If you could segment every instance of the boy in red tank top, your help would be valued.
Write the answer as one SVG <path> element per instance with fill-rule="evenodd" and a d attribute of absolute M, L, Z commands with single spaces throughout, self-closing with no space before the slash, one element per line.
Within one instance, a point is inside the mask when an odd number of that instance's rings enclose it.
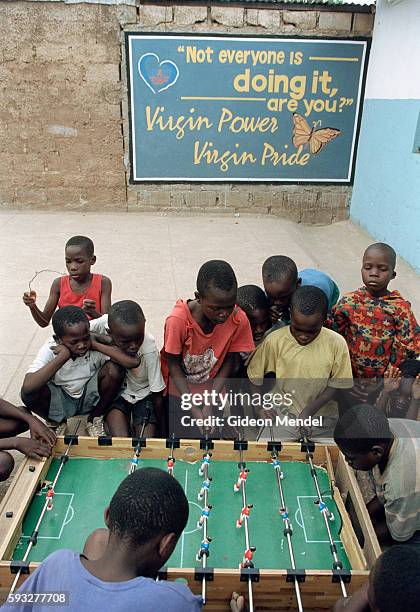
<path fill-rule="evenodd" d="M 106 276 L 91 273 L 91 266 L 95 264 L 94 245 L 90 238 L 83 236 L 74 236 L 67 241 L 65 248 L 65 261 L 69 275 L 56 278 L 52 283 L 49 296 L 43 310 L 39 309 L 36 303 L 36 291 L 25 292 L 23 296 L 24 303 L 28 306 L 35 321 L 42 327 L 47 327 L 55 310 L 64 306 L 71 305 L 81 307 L 85 312 L 89 319 L 98 318 L 107 312 L 111 304 L 111 297 L 112 287 L 111 280 Z"/>

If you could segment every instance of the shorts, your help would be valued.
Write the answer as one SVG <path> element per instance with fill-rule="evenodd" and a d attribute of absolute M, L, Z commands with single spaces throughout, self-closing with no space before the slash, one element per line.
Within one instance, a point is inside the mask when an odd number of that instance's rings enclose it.
<path fill-rule="evenodd" d="M 141 425 L 146 415 L 146 410 L 150 409 L 150 416 L 148 420 L 149 424 L 157 424 L 157 419 L 152 399 L 152 394 L 149 395 L 133 403 L 128 401 L 120 395 L 113 401 L 110 409 L 117 409 L 124 413 L 124 414 L 129 420 L 132 414 L 133 425 L 136 426 Z"/>
<path fill-rule="evenodd" d="M 48 419 L 55 422 L 60 423 L 73 416 L 89 414 L 100 399 L 98 384 L 98 370 L 86 383 L 81 397 L 75 398 L 69 395 L 62 387 L 57 385 L 50 381 L 47 384 L 50 391 L 50 401 Z M 28 408 L 32 409 L 34 402 L 30 394 L 26 394 L 22 392 L 21 397 L 23 402 Z"/>

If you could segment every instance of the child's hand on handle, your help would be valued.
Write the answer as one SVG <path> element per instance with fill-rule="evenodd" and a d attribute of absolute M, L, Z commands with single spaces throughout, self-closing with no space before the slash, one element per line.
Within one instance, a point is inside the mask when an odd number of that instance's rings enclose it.
<path fill-rule="evenodd" d="M 28 421 L 30 432 L 32 439 L 37 440 L 50 447 L 54 446 L 56 440 L 56 436 L 54 432 L 40 421 L 37 417 L 32 416 Z"/>
<path fill-rule="evenodd" d="M 49 457 L 52 451 L 51 447 L 46 445 L 39 441 L 31 438 L 23 437 L 16 437 L 16 443 L 15 448 L 22 453 L 31 458 L 36 459 L 41 459 L 44 457 Z"/>
<path fill-rule="evenodd" d="M 36 291 L 32 290 L 28 292 L 24 292 L 23 296 L 23 300 L 24 304 L 30 308 L 35 306 L 36 304 L 36 300 L 37 296 Z"/>

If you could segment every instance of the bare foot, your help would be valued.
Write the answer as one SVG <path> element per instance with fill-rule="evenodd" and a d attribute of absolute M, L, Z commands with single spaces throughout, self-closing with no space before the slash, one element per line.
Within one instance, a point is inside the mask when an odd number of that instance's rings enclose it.
<path fill-rule="evenodd" d="M 245 600 L 243 596 L 238 594 L 237 592 L 233 592 L 230 604 L 230 608 L 231 612 L 245 612 Z"/>

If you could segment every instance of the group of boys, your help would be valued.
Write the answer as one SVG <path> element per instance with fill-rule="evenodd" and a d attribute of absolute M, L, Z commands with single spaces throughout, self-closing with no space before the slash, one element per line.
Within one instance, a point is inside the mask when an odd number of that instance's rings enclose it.
<path fill-rule="evenodd" d="M 368 507 L 380 541 L 413 544 L 417 553 L 420 541 L 420 423 L 416 420 L 420 401 L 420 333 L 409 303 L 396 291 L 388 291 L 388 284 L 395 276 L 396 254 L 390 246 L 380 243 L 369 246 L 362 258 L 362 288 L 339 297 L 338 287 L 326 273 L 310 269 L 299 272 L 294 261 L 283 255 L 268 258 L 262 268 L 263 289 L 253 285 L 238 287 L 235 272 L 226 261 L 212 260 L 200 267 L 194 300 L 178 300 L 165 322 L 163 349 L 159 352 L 153 337 L 145 329 L 145 317 L 140 306 L 130 299 L 111 304 L 111 282 L 107 277 L 90 273 L 96 257 L 91 239 L 77 235 L 67 242 L 65 252 L 68 275 L 54 280 L 44 311 L 38 308 L 35 292 L 25 293 L 23 299 L 38 325 L 47 326 L 51 319 L 54 335 L 43 345 L 24 378 L 21 395 L 26 408 L 17 408 L 2 400 L 0 412 L 0 479 L 9 477 L 14 462 L 4 450 L 15 448 L 32 456 L 49 456 L 56 436 L 64 431 L 68 417 L 87 414 L 87 430 L 90 436 L 110 435 L 119 436 L 139 435 L 140 427 L 146 423 L 146 436 L 167 435 L 179 424 L 183 412 L 182 397 L 202 395 L 210 387 L 217 399 L 238 378 L 255 390 L 275 387 L 284 394 L 294 391 L 293 405 L 280 408 L 280 413 L 302 418 L 323 415 L 324 427 L 312 431 L 288 428 L 280 433 L 287 439 L 298 439 L 303 433 L 334 438 L 351 466 L 358 470 L 370 470 L 377 492 Z M 220 409 L 219 399 L 190 407 L 198 425 L 189 432 L 189 437 L 203 436 L 204 428 L 199 423 Z M 95 570 L 95 562 L 81 559 L 79 572 Z M 29 428 L 32 438 L 16 437 Z M 337 425 L 337 405 L 332 400 L 338 400 L 340 415 Z M 32 412 L 47 420 L 45 426 Z M 268 411 L 257 408 L 258 416 Z"/>

